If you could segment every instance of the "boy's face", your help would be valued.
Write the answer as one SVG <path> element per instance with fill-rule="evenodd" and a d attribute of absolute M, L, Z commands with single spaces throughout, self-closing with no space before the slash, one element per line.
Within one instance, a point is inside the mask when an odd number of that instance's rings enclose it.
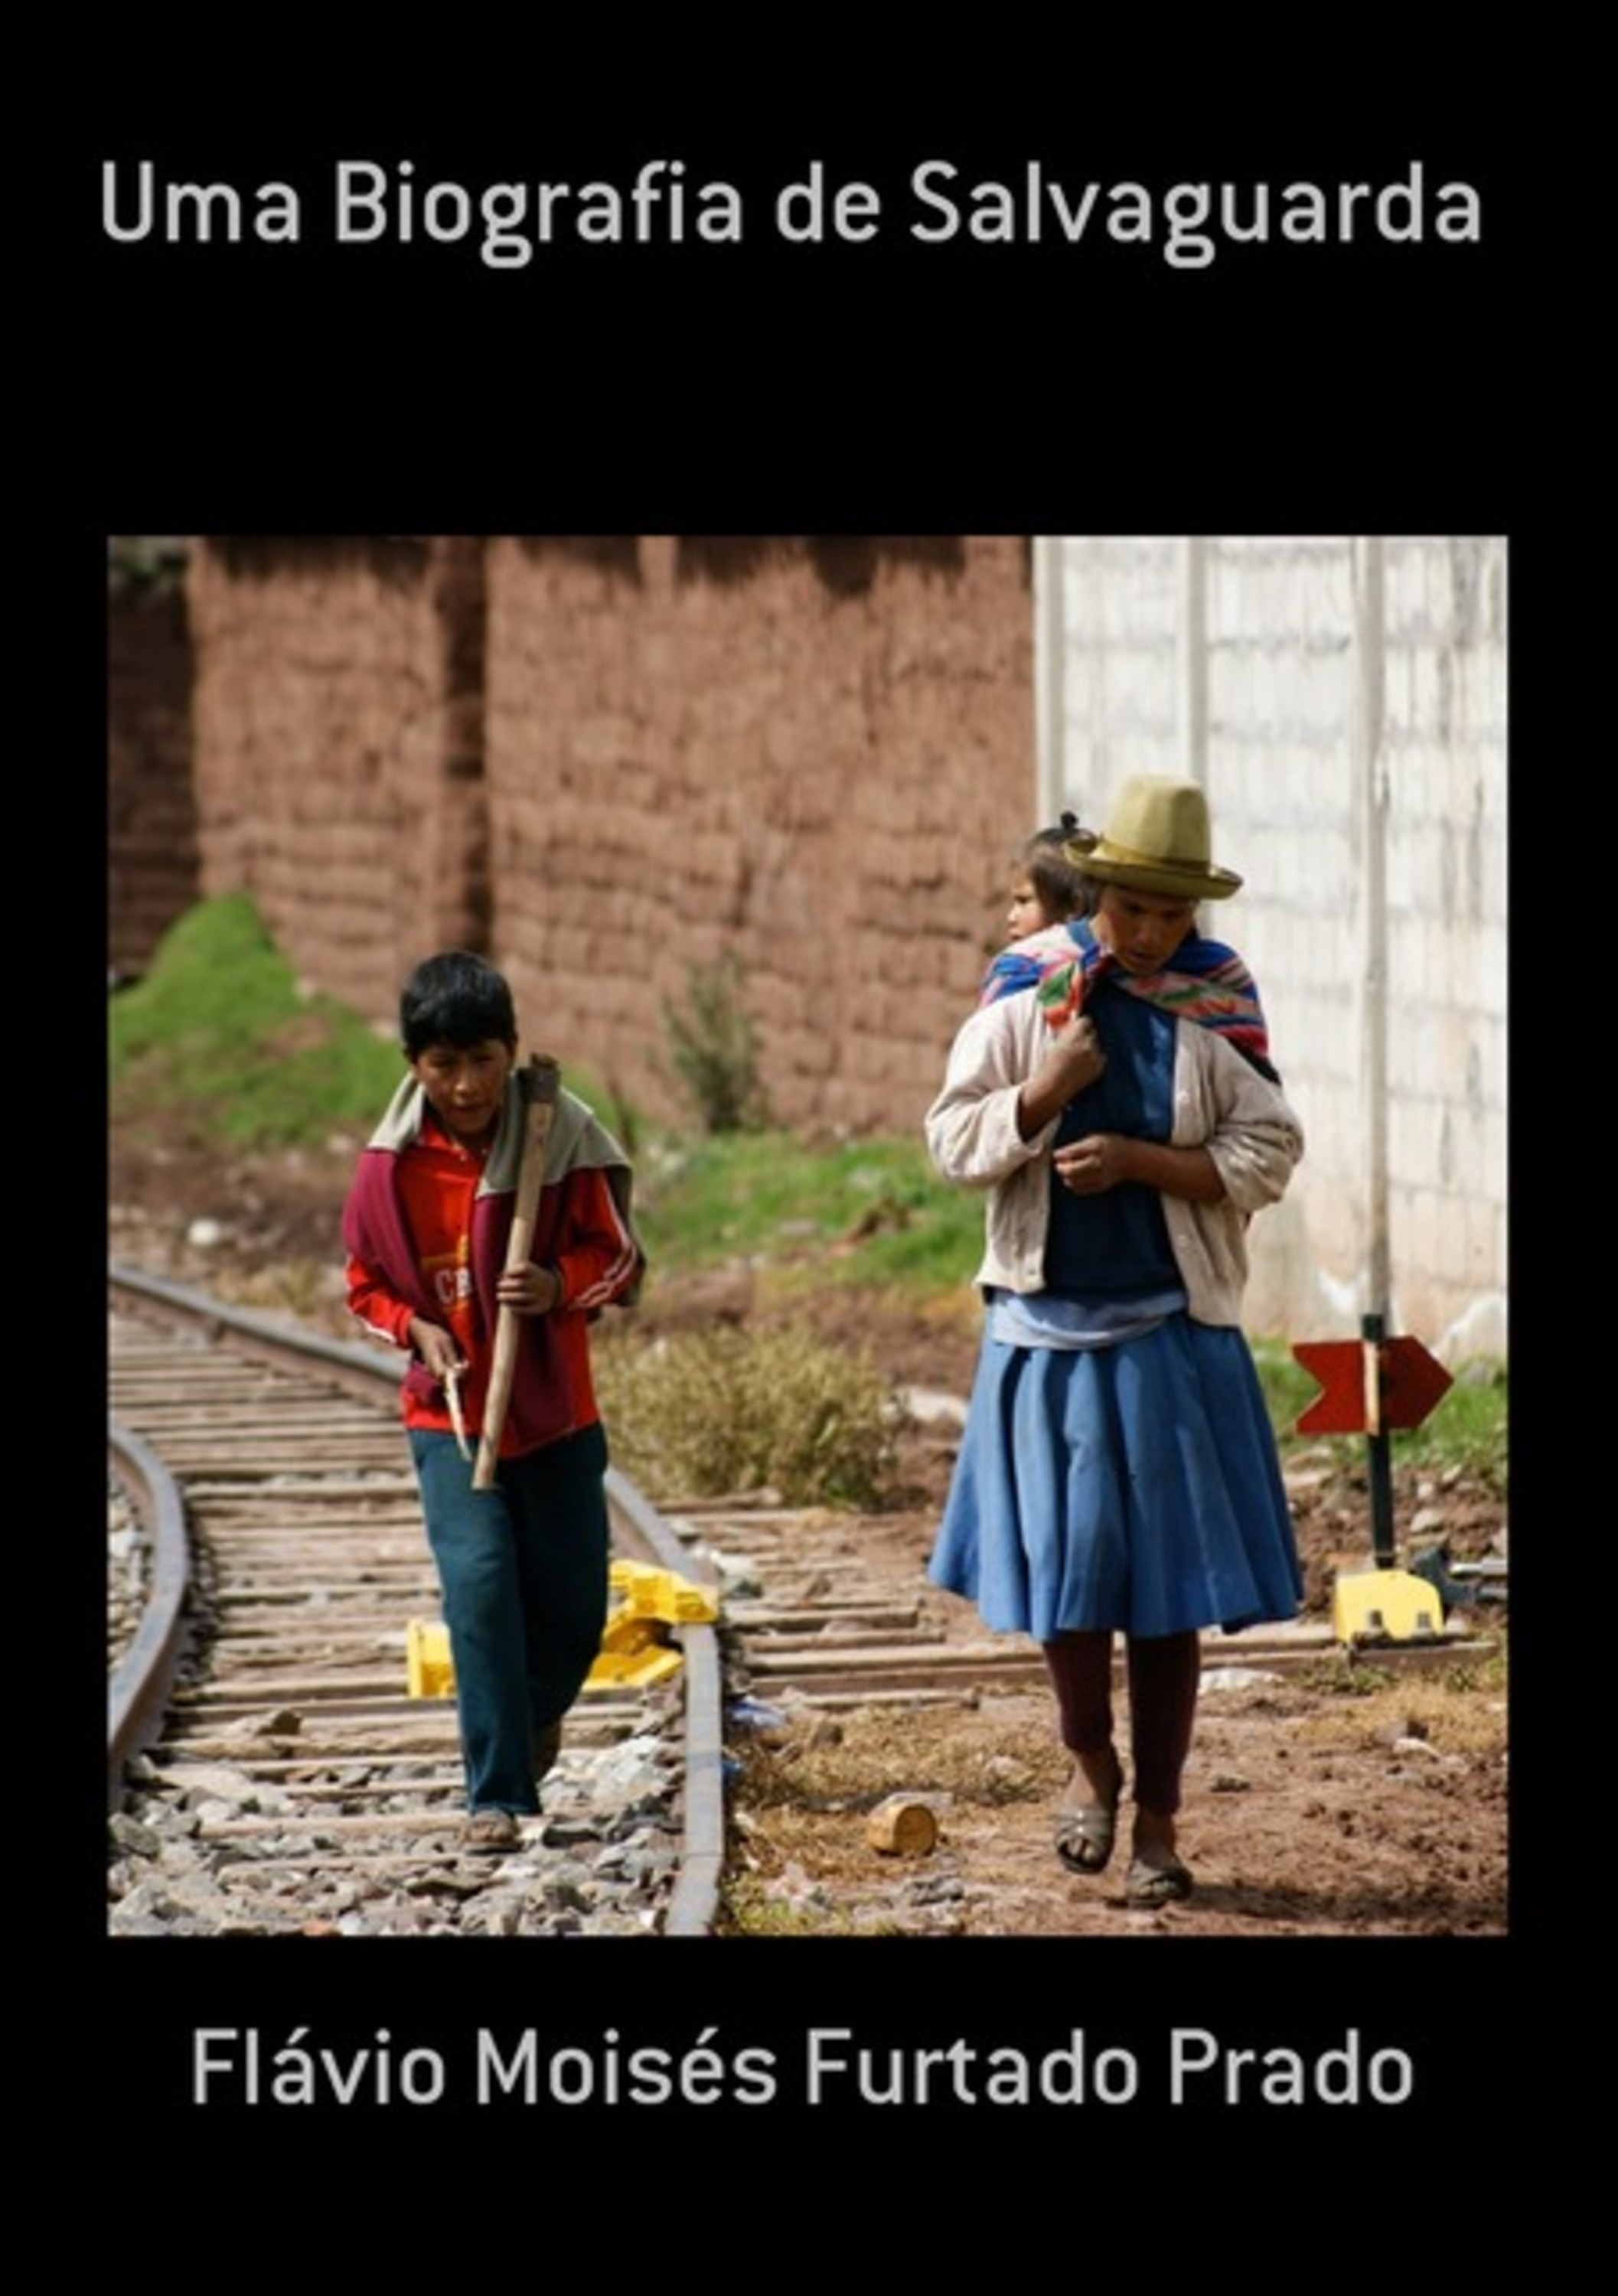
<path fill-rule="evenodd" d="M 450 1136 L 464 1145 L 480 1144 L 491 1136 L 500 1114 L 506 1081 L 513 1064 L 515 1046 L 497 1038 L 488 1038 L 466 1046 L 436 1042 L 407 1062 L 412 1073 L 422 1085 L 431 1108 Z"/>

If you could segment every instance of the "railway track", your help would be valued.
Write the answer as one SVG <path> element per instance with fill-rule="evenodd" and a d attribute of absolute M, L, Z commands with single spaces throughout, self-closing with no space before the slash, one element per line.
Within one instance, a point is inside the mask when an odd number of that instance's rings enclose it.
<path fill-rule="evenodd" d="M 712 1923 L 724 1849 L 719 1672 L 714 1628 L 696 1621 L 669 1628 L 683 1660 L 670 1685 L 591 1688 L 570 1718 L 563 1754 L 522 1854 L 497 1860 L 467 1858 L 453 1696 L 410 1696 L 407 1645 L 410 1621 L 436 1622 L 439 1600 L 397 1411 L 397 1366 L 372 1350 L 295 1332 L 127 1268 L 111 1271 L 111 1476 L 144 1525 L 152 1587 L 144 1620 L 109 1680 L 109 1800 L 114 1839 L 113 1927 L 322 1932 L 423 1930 L 706 1931 Z M 693 1565 L 654 1508 L 616 1474 L 609 1485 L 615 1554 L 690 1578 Z"/>

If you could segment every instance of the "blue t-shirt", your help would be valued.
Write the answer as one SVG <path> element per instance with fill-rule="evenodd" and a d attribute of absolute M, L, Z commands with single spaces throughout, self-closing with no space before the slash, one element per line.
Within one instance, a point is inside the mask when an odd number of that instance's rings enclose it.
<path fill-rule="evenodd" d="M 1184 1298 L 1180 1273 L 1170 1242 L 1161 1193 L 1149 1185 L 1129 1181 L 1094 1196 L 1074 1195 L 1052 1170 L 1050 1221 L 1045 1256 L 1046 1289 L 1100 1306 L 1169 1292 Z M 1096 985 L 1086 1009 L 1107 1060 L 1102 1074 L 1066 1105 L 1058 1122 L 1055 1144 L 1058 1148 L 1093 1133 L 1114 1132 L 1166 1144 L 1171 1133 L 1176 1023 L 1170 1015 L 1105 980 Z"/>

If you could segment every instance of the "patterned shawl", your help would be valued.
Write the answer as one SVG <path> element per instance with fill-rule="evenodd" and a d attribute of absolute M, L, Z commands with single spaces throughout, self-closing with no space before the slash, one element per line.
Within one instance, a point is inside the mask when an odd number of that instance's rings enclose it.
<path fill-rule="evenodd" d="M 1094 988 L 1105 979 L 1171 1015 L 1217 1031 L 1270 1082 L 1280 1081 L 1269 1057 L 1268 1030 L 1256 984 L 1244 959 L 1230 947 L 1191 932 L 1174 952 L 1171 965 L 1153 975 L 1131 975 L 1094 935 L 1085 919 L 1076 919 L 1030 937 L 1000 953 L 989 966 L 980 990 L 980 1008 L 1012 995 L 1032 991 L 1050 1028 L 1057 1029 L 1080 1010 Z"/>

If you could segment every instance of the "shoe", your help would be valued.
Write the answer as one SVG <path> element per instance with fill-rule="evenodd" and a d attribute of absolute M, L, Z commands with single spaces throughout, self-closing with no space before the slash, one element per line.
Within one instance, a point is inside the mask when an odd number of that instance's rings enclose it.
<path fill-rule="evenodd" d="M 1113 1849 L 1119 1802 L 1122 1787 L 1121 1765 L 1117 1770 L 1117 1783 L 1111 1802 L 1072 1804 L 1064 1803 L 1059 1809 L 1055 1832 L 1055 1845 L 1058 1857 L 1073 1871 L 1091 1875 L 1104 1872 L 1110 1861 Z"/>
<path fill-rule="evenodd" d="M 1127 1903 L 1133 1906 L 1151 1908 L 1189 1898 L 1195 1886 L 1190 1870 L 1171 1855 L 1167 1865 L 1152 1865 L 1138 1857 L 1132 1860 L 1126 1877 L 1125 1894 Z"/>
<path fill-rule="evenodd" d="M 536 1785 L 542 1782 L 559 1759 L 562 1741 L 562 1725 L 559 1718 L 535 1731 L 531 1740 L 532 1766 Z"/>
<path fill-rule="evenodd" d="M 499 1854 L 519 1847 L 521 1841 L 521 1830 L 514 1814 L 502 1808 L 489 1808 L 474 1811 L 468 1819 L 464 1836 L 467 1849 L 481 1854 Z"/>

